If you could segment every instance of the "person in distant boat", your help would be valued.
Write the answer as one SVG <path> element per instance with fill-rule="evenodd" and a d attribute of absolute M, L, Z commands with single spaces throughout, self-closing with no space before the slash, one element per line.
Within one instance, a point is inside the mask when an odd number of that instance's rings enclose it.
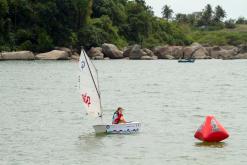
<path fill-rule="evenodd" d="M 123 116 L 123 113 L 122 113 L 124 109 L 120 107 L 118 107 L 118 109 L 114 112 L 112 120 L 112 124 L 117 124 L 126 123 L 126 122 Z"/>

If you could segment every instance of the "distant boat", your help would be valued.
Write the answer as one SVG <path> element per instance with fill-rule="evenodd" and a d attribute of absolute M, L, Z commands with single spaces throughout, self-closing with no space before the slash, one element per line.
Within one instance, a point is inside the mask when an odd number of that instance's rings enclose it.
<path fill-rule="evenodd" d="M 81 99 L 84 106 L 87 111 L 87 114 L 91 115 L 97 118 L 101 118 L 102 119 L 103 114 L 102 112 L 101 99 L 99 87 L 98 76 L 97 70 L 93 64 L 84 50 L 82 49 L 80 57 L 79 65 L 80 71 L 80 77 L 79 81 Z M 137 122 L 127 122 L 129 123 L 121 124 L 106 124 L 94 125 L 93 127 L 95 131 L 96 134 L 101 133 L 119 134 L 124 133 L 134 133 L 139 131 L 141 127 L 141 123 Z"/>
<path fill-rule="evenodd" d="M 178 62 L 181 63 L 194 63 L 195 62 L 195 58 L 190 58 L 188 59 L 179 59 Z"/>
<path fill-rule="evenodd" d="M 177 61 L 180 63 L 194 63 L 196 59 L 194 57 L 194 53 L 199 49 L 201 48 L 199 47 L 195 49 L 195 51 L 194 49 L 190 55 L 190 57 L 186 56 L 188 57 L 185 58 L 184 50 L 183 53 L 182 57 L 179 57 L 181 58 Z"/>

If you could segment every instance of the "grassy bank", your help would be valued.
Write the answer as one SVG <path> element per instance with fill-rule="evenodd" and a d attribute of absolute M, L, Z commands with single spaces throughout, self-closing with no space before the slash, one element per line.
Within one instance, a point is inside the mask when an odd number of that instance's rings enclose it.
<path fill-rule="evenodd" d="M 247 25 L 236 25 L 236 28 L 230 29 L 226 29 L 226 28 L 219 30 L 208 31 L 204 30 L 193 30 L 187 31 L 187 33 L 191 38 L 193 41 L 198 42 L 202 44 L 213 45 L 234 45 L 236 46 L 242 44 L 246 44 L 247 42 Z"/>

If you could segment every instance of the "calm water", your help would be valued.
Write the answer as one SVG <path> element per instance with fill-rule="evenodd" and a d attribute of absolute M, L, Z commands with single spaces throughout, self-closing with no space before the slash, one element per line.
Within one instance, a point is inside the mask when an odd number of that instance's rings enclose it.
<path fill-rule="evenodd" d="M 117 106 L 122 106 L 126 109 L 125 116 L 130 121 L 136 120 L 142 122 L 142 130 L 139 134 L 131 135 L 118 135 L 96 136 L 93 132 L 92 125 L 96 122 L 92 118 L 85 116 L 80 100 L 78 89 L 78 70 L 76 62 L 70 61 L 43 62 L 39 61 L 0 61 L 0 164 L 22 165 L 37 164 L 59 164 L 74 165 L 78 164 L 95 165 L 103 164 L 110 165 L 122 164 L 129 165 L 156 165 L 163 164 L 176 165 L 180 164 L 187 165 L 206 165 L 210 164 L 239 165 L 247 165 L 247 61 L 223 61 L 219 60 L 197 61 L 193 64 L 180 64 L 175 61 L 123 61 L 94 61 L 99 71 L 105 118 L 105 122 L 110 122 L 112 113 Z M 204 115 L 213 114 L 226 128 L 230 134 L 230 138 L 223 143 L 211 145 L 204 145 L 193 138 L 194 132 L 204 120 Z"/>

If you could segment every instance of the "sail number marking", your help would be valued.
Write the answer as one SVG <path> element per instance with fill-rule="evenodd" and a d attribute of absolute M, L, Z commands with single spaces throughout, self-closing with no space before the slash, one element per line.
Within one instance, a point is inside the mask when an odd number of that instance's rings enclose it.
<path fill-rule="evenodd" d="M 81 69 L 83 70 L 84 69 L 86 65 L 84 61 L 81 61 Z"/>
<path fill-rule="evenodd" d="M 87 92 L 86 94 L 82 94 L 82 101 L 89 107 L 91 104 L 91 100 L 90 96 L 87 95 Z"/>

